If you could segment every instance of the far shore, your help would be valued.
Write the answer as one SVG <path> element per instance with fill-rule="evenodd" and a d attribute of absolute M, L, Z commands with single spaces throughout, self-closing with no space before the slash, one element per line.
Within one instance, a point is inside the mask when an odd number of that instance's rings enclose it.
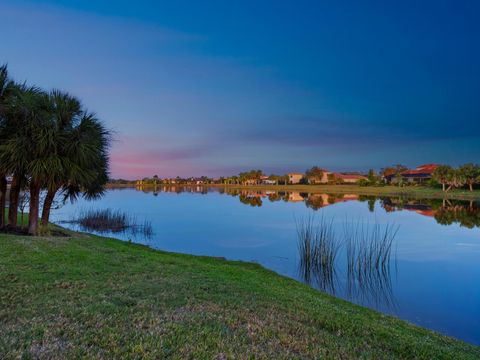
<path fill-rule="evenodd" d="M 437 199 L 477 200 L 480 200 L 480 190 L 469 191 L 465 189 L 457 189 L 445 192 L 438 188 L 433 188 L 421 186 L 409 186 L 405 187 L 389 186 L 361 186 L 353 184 L 349 185 L 308 185 L 300 184 L 278 185 L 250 185 L 228 184 L 203 184 L 199 185 L 189 184 L 145 184 L 140 187 L 143 189 L 152 189 L 164 186 L 179 186 L 192 187 L 196 186 L 218 188 L 236 189 L 258 191 L 289 191 L 315 193 L 350 194 L 381 196 L 399 196 L 420 198 Z M 108 184 L 106 188 L 136 188 L 137 186 L 133 184 Z"/>

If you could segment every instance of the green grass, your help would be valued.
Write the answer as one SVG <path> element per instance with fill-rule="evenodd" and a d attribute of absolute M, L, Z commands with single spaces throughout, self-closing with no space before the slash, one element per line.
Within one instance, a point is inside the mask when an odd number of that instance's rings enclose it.
<path fill-rule="evenodd" d="M 255 264 L 162 252 L 126 242 L 83 234 L 71 233 L 69 237 L 31 237 L 0 234 L 0 358 L 63 358 L 126 358 L 130 359 L 185 358 L 207 359 L 240 358 L 271 358 L 406 359 L 480 359 L 480 348 L 435 333 L 326 295 L 288 278 L 282 277 Z"/>
<path fill-rule="evenodd" d="M 19 210 L 17 217 L 17 226 L 19 226 L 24 227 L 28 225 L 28 213 L 24 213 L 22 219 L 22 215 L 20 211 Z M 9 223 L 8 222 L 8 208 L 6 208 L 5 211 L 5 224 Z"/>

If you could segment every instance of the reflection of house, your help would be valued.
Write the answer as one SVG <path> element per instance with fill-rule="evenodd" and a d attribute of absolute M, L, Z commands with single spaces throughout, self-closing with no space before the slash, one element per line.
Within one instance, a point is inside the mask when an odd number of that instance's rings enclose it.
<path fill-rule="evenodd" d="M 306 201 L 307 206 L 315 210 L 331 205 L 335 204 L 359 199 L 359 196 L 355 194 L 351 194 L 339 195 L 338 196 L 331 194 L 316 194 L 314 193 L 309 195 Z"/>
<path fill-rule="evenodd" d="M 438 166 L 437 164 L 427 164 L 416 167 L 417 168 L 404 171 L 400 173 L 400 175 L 403 181 L 421 183 L 430 180 L 432 177 L 434 172 Z M 397 176 L 395 173 L 390 172 L 390 173 L 383 175 L 387 183 L 395 183 L 398 181 Z"/>
<path fill-rule="evenodd" d="M 300 173 L 288 173 L 287 176 L 288 174 L 289 183 L 292 184 L 296 184 L 300 183 L 300 182 L 304 176 L 304 174 Z"/>
<path fill-rule="evenodd" d="M 303 196 L 298 192 L 292 192 L 288 194 L 288 201 L 291 202 L 303 202 L 304 200 Z"/>

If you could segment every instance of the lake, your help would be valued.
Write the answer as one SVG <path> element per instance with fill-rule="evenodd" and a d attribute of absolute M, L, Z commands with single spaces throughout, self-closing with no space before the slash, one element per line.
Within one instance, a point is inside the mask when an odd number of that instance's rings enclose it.
<path fill-rule="evenodd" d="M 84 209 L 107 209 L 120 210 L 135 216 L 138 220 L 151 222 L 154 236 L 148 237 L 140 233 L 112 233 L 107 235 L 148 245 L 161 250 L 255 262 L 280 274 L 290 277 L 341 298 L 475 344 L 480 344 L 480 202 L 429 200 L 364 196 L 265 191 L 252 191 L 197 187 L 158 187 L 154 192 L 133 188 L 109 190 L 101 200 L 90 202 L 82 200 L 74 204 L 67 204 L 53 212 L 52 220 L 72 229 L 81 230 L 76 224 L 61 222 L 72 220 Z M 388 226 L 396 231 L 388 261 L 382 266 L 360 271 L 349 271 L 348 251 L 342 239 L 346 234 L 346 223 L 367 231 L 377 228 L 382 231 Z M 338 239 L 338 253 L 329 272 L 306 269 L 304 256 L 299 247 L 298 227 L 306 218 L 321 223 L 328 223 Z"/>

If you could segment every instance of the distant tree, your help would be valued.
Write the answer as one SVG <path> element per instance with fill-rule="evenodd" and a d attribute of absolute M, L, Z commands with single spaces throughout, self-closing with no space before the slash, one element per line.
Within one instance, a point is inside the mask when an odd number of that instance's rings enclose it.
<path fill-rule="evenodd" d="M 448 191 L 452 189 L 453 188 L 458 188 L 464 186 L 466 183 L 466 179 L 464 175 L 460 169 L 452 169 L 447 177 L 446 184 L 449 186 L 446 191 Z"/>
<path fill-rule="evenodd" d="M 24 189 L 19 198 L 19 207 L 21 214 L 21 218 L 20 223 L 23 227 L 25 210 L 26 209 L 29 203 L 30 199 L 29 192 L 28 193 L 27 189 Z"/>
<path fill-rule="evenodd" d="M 446 190 L 446 186 L 451 178 L 453 177 L 453 173 L 454 171 L 452 167 L 448 165 L 439 165 L 435 170 L 432 175 L 433 179 L 437 181 L 438 183 L 442 184 L 442 189 L 444 192 L 448 190 Z"/>
<path fill-rule="evenodd" d="M 327 180 L 328 184 L 335 184 L 336 180 L 335 174 L 331 173 L 327 174 Z"/>
<path fill-rule="evenodd" d="M 362 187 L 367 186 L 369 185 L 369 181 L 365 179 L 360 179 L 357 183 L 358 185 Z"/>
<path fill-rule="evenodd" d="M 368 173 L 367 179 L 368 178 L 369 185 L 376 185 L 378 183 L 379 179 L 378 175 L 376 173 L 373 169 L 370 169 Z"/>
<path fill-rule="evenodd" d="M 396 181 L 395 182 L 400 186 L 402 185 L 403 179 L 401 174 L 408 169 L 407 167 L 401 164 L 398 164 L 393 166 L 384 168 L 381 171 L 381 173 L 384 178 L 393 176 L 394 177 Z"/>
<path fill-rule="evenodd" d="M 321 182 L 322 179 L 324 174 L 323 170 L 316 166 L 315 166 L 307 170 L 306 171 L 306 177 L 308 180 L 308 182 L 312 183 Z"/>
<path fill-rule="evenodd" d="M 458 170 L 464 178 L 465 182 L 469 187 L 470 191 L 473 191 L 473 185 L 474 185 L 480 182 L 480 166 L 476 164 L 469 163 L 462 166 L 458 169 Z"/>

